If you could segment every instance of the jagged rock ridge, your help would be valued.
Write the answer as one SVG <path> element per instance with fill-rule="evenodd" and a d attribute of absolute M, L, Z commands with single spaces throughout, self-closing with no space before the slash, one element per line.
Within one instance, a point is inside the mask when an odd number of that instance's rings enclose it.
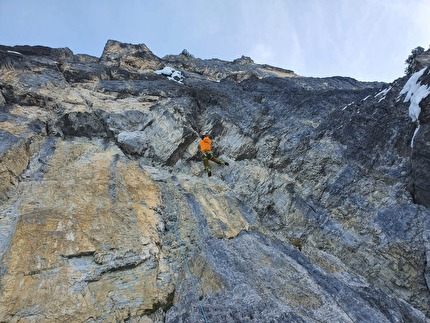
<path fill-rule="evenodd" d="M 415 126 L 408 117 L 408 106 L 399 95 L 408 77 L 401 78 L 390 84 L 366 83 L 343 77 L 318 79 L 300 77 L 291 71 L 256 64 L 246 56 L 232 62 L 196 59 L 187 52 L 158 59 L 146 46 L 109 41 L 101 58 L 73 54 L 70 50 L 28 46 L 0 47 L 0 197 L 1 321 L 78 321 L 203 322 L 203 314 L 209 322 L 427 322 L 429 315 L 429 200 L 425 186 L 428 170 L 427 116 L 430 110 L 428 97 L 421 101 L 420 127 L 410 148 Z M 206 178 L 197 152 L 198 132 L 209 131 L 216 144 L 215 151 L 231 163 L 228 169 L 214 166 L 214 177 Z M 153 72 L 168 66 L 182 73 L 183 85 Z M 429 84 L 428 67 L 419 82 Z"/>

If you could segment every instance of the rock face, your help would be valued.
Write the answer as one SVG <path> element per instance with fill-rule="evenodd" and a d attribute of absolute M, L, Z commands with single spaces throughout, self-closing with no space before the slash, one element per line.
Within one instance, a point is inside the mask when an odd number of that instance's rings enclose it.
<path fill-rule="evenodd" d="M 69 321 L 90 322 L 117 321 L 150 322 L 429 322 L 430 313 L 430 241 L 429 96 L 420 100 L 419 128 L 408 116 L 408 104 L 400 94 L 409 77 L 400 78 L 391 84 L 359 82 L 346 77 L 302 78 L 290 71 L 255 63 L 245 56 L 232 62 L 196 59 L 186 51 L 159 59 L 145 46 L 109 41 L 101 58 L 73 54 L 70 50 L 23 46 L 0 48 L 0 321 L 13 322 Z M 213 165 L 213 177 L 206 177 L 198 152 L 198 134 L 209 131 L 214 143 L 214 153 L 230 163 L 228 167 Z M 418 80 L 422 86 L 430 85 L 429 67 Z M 183 78 L 154 73 L 167 67 Z"/>
<path fill-rule="evenodd" d="M 412 157 L 412 168 L 413 194 L 416 202 L 424 205 L 430 208 L 430 174 L 429 170 L 430 152 L 429 138 L 430 132 L 430 69 L 430 49 L 416 57 L 415 66 L 418 70 L 415 74 L 413 74 L 407 84 L 409 86 L 404 89 L 404 93 L 408 89 L 406 100 L 410 101 L 410 113 L 418 114 L 417 119 L 417 127 L 414 135 Z"/>

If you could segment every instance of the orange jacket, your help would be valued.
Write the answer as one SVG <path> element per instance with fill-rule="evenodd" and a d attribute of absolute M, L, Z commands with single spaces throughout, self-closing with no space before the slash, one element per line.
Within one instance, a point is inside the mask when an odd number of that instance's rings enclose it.
<path fill-rule="evenodd" d="M 211 151 L 211 139 L 207 136 L 200 140 L 200 148 L 202 152 L 209 151 Z"/>

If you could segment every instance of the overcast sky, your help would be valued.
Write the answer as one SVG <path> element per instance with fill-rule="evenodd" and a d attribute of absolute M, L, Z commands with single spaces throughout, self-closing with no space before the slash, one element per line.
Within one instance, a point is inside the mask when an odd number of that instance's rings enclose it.
<path fill-rule="evenodd" d="M 293 70 L 298 74 L 304 76 L 322 77 L 339 75 L 352 77 L 364 81 L 385 81 L 390 82 L 404 74 L 405 60 L 417 45 L 428 49 L 430 44 L 430 0 L 120 0 L 0 0 L 0 45 L 43 45 L 51 47 L 69 47 L 75 54 L 84 53 L 99 57 L 108 39 L 137 44 L 144 43 L 159 57 L 169 54 L 178 54 L 185 48 L 197 58 L 218 58 L 231 61 L 243 55 L 251 57 L 254 61 Z"/>

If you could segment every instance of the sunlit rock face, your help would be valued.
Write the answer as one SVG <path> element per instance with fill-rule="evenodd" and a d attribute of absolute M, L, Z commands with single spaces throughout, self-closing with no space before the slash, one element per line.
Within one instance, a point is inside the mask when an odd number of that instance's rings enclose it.
<path fill-rule="evenodd" d="M 159 59 L 145 46 L 108 41 L 101 58 L 74 54 L 68 49 L 22 46 L 0 48 L 0 321 L 13 322 L 71 321 L 196 322 L 427 322 L 430 316 L 430 222 L 428 117 L 430 109 L 428 96 L 419 100 L 419 120 L 411 121 L 403 91 L 410 77 L 400 78 L 391 84 L 362 82 L 347 77 L 303 78 L 288 70 L 255 63 L 245 56 L 231 62 L 197 59 L 186 51 Z M 214 154 L 229 162 L 229 166 L 212 165 L 212 178 L 205 174 L 198 149 L 199 135 L 205 131 L 212 137 Z M 414 84 L 429 85 L 427 68 Z"/>

